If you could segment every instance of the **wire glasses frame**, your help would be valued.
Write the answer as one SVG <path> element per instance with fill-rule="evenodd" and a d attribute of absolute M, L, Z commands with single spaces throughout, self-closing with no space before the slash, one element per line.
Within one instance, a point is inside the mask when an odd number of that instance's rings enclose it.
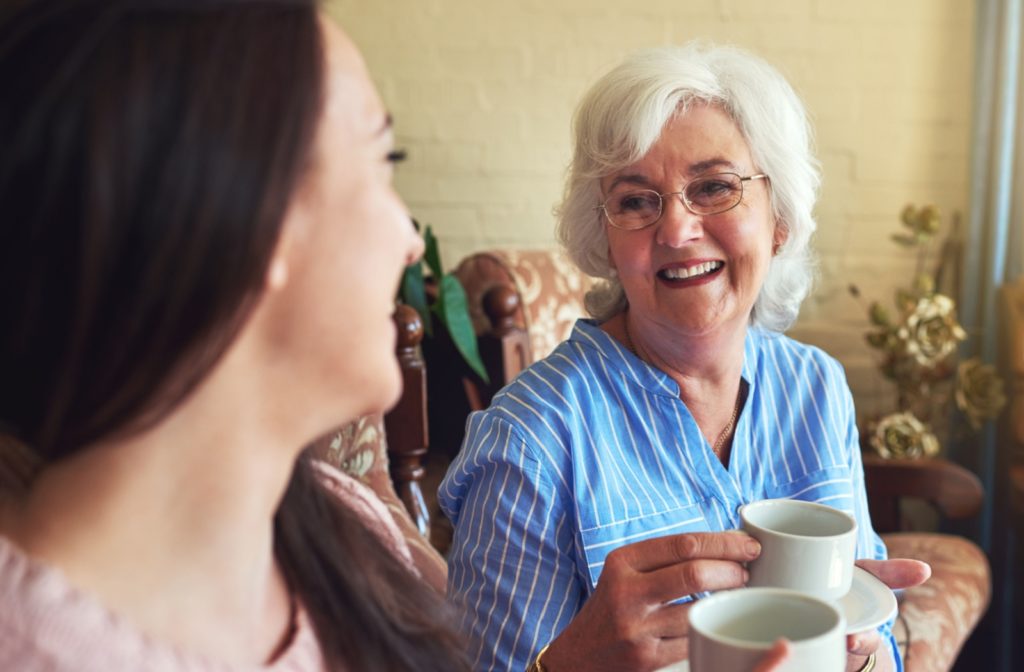
<path fill-rule="evenodd" d="M 757 174 L 745 177 L 733 172 L 723 172 L 698 177 L 685 184 L 680 191 L 661 194 L 654 190 L 645 189 L 629 191 L 612 195 L 594 209 L 603 211 L 610 225 L 625 230 L 639 230 L 655 224 L 663 214 L 665 197 L 678 196 L 686 209 L 695 215 L 713 215 L 723 213 L 734 208 L 742 201 L 745 181 L 769 178 L 766 174 Z"/>

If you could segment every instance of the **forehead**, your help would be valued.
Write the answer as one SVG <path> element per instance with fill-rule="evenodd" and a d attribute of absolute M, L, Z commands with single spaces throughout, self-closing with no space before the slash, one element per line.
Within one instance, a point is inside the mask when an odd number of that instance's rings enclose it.
<path fill-rule="evenodd" d="M 632 176 L 641 177 L 645 180 L 667 180 L 688 179 L 701 174 L 724 171 L 744 172 L 752 168 L 751 152 L 745 138 L 732 118 L 720 106 L 704 103 L 695 103 L 671 117 L 663 128 L 657 140 L 640 160 L 605 177 L 601 184 L 606 187 L 613 182 L 632 181 Z"/>
<path fill-rule="evenodd" d="M 639 163 L 651 158 L 685 164 L 688 173 L 704 172 L 706 162 L 716 160 L 723 160 L 738 164 L 749 164 L 750 154 L 749 146 L 734 120 L 719 106 L 701 103 L 691 106 L 669 119 L 657 141 Z"/>
<path fill-rule="evenodd" d="M 356 135 L 365 137 L 374 133 L 379 129 L 385 116 L 383 105 L 371 81 L 363 59 L 355 45 L 331 19 L 322 16 L 320 21 L 325 45 L 325 97 L 323 113 L 325 122 L 345 124 Z"/>

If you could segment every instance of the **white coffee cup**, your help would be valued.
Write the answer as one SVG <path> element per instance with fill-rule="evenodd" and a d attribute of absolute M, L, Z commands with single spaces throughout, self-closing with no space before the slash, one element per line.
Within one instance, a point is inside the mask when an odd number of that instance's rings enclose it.
<path fill-rule="evenodd" d="M 741 588 L 717 593 L 697 601 L 689 610 L 689 672 L 745 672 L 751 670 L 763 657 L 777 639 L 784 637 L 792 643 L 791 655 L 779 669 L 783 672 L 842 672 L 846 665 L 845 618 L 836 605 L 795 591 L 775 588 Z"/>
<path fill-rule="evenodd" d="M 789 499 L 774 499 L 755 502 L 742 506 L 739 511 L 744 530 L 760 542 L 761 552 L 758 558 L 748 563 L 749 579 L 747 586 L 786 588 L 827 600 L 837 600 L 848 593 L 852 582 L 855 554 L 857 523 L 850 515 L 825 505 Z"/>

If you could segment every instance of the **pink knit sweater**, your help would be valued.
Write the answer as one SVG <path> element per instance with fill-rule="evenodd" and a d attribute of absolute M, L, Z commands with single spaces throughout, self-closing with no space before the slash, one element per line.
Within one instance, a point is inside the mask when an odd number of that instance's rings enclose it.
<path fill-rule="evenodd" d="M 0 672 L 109 672 L 142 670 L 157 672 L 235 672 L 238 668 L 205 658 L 152 639 L 94 598 L 70 584 L 60 570 L 29 557 L 7 539 L 0 535 Z M 368 488 L 329 466 L 321 465 L 321 475 L 342 502 L 357 512 L 386 545 L 414 571 L 406 543 L 387 510 Z M 277 672 L 319 672 L 325 669 L 316 637 L 308 617 L 299 607 L 294 636 L 285 649 L 274 661 L 256 669 Z"/>

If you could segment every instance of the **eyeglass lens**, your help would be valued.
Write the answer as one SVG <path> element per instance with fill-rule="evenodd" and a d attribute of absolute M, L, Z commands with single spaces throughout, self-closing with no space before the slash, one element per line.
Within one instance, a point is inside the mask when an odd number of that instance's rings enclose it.
<path fill-rule="evenodd" d="M 739 175 L 731 173 L 721 173 L 697 178 L 688 183 L 681 194 L 688 209 L 697 214 L 704 215 L 717 214 L 735 207 L 741 200 L 743 191 L 742 180 Z M 608 216 L 616 226 L 629 229 L 642 228 L 651 224 L 660 218 L 663 206 L 663 196 L 653 190 L 630 190 L 619 193 L 613 193 L 604 204 Z M 670 196 L 676 194 L 664 194 Z"/>

